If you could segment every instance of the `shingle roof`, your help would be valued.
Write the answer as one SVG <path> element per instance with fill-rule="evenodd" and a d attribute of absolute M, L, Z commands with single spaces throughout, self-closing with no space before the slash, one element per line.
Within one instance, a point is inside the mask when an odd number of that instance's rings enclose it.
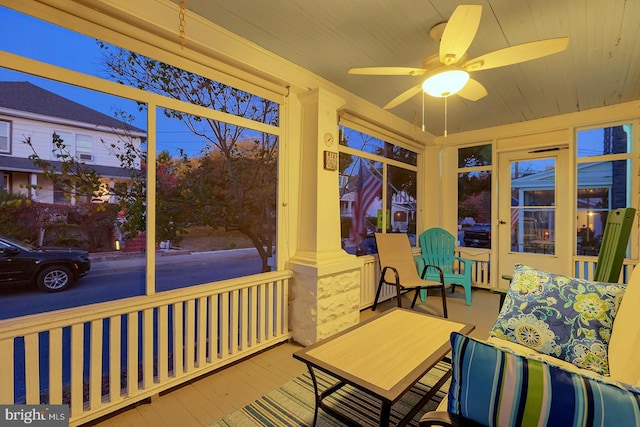
<path fill-rule="evenodd" d="M 145 132 L 145 131 L 109 116 L 39 87 L 29 82 L 0 82 L 0 107 L 64 119 L 71 120 L 118 129 L 125 129 L 138 132 Z"/>

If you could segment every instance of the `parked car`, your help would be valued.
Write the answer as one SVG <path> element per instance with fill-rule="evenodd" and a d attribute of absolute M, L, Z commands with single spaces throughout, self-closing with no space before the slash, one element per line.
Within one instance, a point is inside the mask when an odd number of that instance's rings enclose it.
<path fill-rule="evenodd" d="M 472 225 L 472 227 L 464 231 L 464 236 L 463 240 L 466 247 L 489 248 L 491 247 L 491 224 L 483 223 L 477 223 Z"/>
<path fill-rule="evenodd" d="M 57 292 L 65 289 L 80 278 L 86 275 L 90 269 L 91 262 L 87 251 L 73 248 L 47 247 L 37 247 L 2 236 L 0 236 L 0 285 L 30 285 L 35 284 L 41 289 L 48 292 Z"/>

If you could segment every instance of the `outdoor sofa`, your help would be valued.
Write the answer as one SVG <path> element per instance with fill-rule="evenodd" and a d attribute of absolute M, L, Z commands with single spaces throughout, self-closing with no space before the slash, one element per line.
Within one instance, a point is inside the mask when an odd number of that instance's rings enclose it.
<path fill-rule="evenodd" d="M 640 268 L 634 269 L 627 285 L 592 282 L 544 272 L 524 266 L 517 266 L 512 282 L 497 320 L 487 340 L 478 340 L 459 334 L 452 334 L 452 377 L 449 392 L 436 411 L 427 413 L 420 419 L 420 426 L 444 425 L 493 426 L 640 426 Z"/>

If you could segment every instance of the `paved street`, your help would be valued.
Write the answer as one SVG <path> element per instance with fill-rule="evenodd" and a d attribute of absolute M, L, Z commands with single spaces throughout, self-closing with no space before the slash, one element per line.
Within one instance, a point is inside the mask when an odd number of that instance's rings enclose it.
<path fill-rule="evenodd" d="M 34 287 L 17 287 L 0 289 L 0 320 L 10 318 L 130 297 L 145 294 L 145 267 L 146 259 L 144 254 L 122 253 L 103 253 L 92 256 L 92 267 L 88 274 L 66 290 L 56 293 L 46 293 Z M 192 253 L 186 251 L 156 252 L 156 288 L 158 292 L 259 273 L 261 269 L 261 262 L 254 248 Z"/>

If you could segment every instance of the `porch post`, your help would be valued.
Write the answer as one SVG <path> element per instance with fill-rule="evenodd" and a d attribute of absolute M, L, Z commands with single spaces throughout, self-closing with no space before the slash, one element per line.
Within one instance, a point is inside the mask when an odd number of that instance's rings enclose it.
<path fill-rule="evenodd" d="M 299 96 L 302 108 L 301 153 L 299 228 L 296 254 L 289 260 L 289 267 L 294 273 L 290 302 L 290 323 L 295 341 L 307 345 L 347 328 L 359 322 L 360 286 L 362 261 L 342 249 L 340 231 L 340 207 L 337 169 L 325 168 L 325 155 L 337 159 L 338 130 L 337 117 L 338 109 L 344 104 L 344 100 L 323 89 L 316 89 Z"/>
<path fill-rule="evenodd" d="M 37 200 L 37 190 L 36 190 L 38 182 L 38 178 L 37 174 L 33 173 L 29 173 L 29 183 L 31 187 L 30 186 L 29 195 L 29 199 L 33 200 Z"/>

